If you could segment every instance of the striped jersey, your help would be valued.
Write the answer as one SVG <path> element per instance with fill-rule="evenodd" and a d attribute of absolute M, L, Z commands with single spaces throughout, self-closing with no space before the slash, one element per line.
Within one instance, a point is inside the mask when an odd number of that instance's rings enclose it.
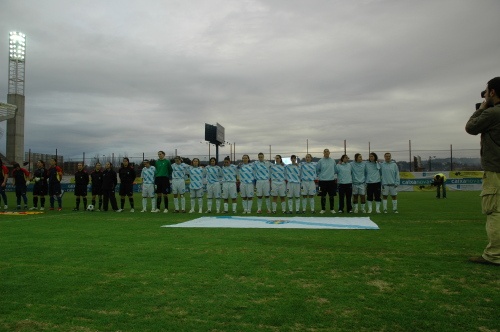
<path fill-rule="evenodd" d="M 178 164 L 174 163 L 173 165 L 172 163 L 172 179 L 185 179 L 185 176 L 187 167 L 189 167 L 187 164 L 183 163 Z"/>
<path fill-rule="evenodd" d="M 148 167 L 144 167 L 141 172 L 141 178 L 143 179 L 143 183 L 146 184 L 154 184 L 155 182 L 155 180 L 156 168 L 153 166 Z"/>
<path fill-rule="evenodd" d="M 200 167 L 196 167 L 190 166 L 187 168 L 190 179 L 189 189 L 195 190 L 203 188 L 203 169 Z"/>
<path fill-rule="evenodd" d="M 285 168 L 284 164 L 271 164 L 271 181 L 277 183 L 283 183 L 285 180 Z"/>
<path fill-rule="evenodd" d="M 301 174 L 301 180 L 304 181 L 313 181 L 317 179 L 316 167 L 316 163 L 314 162 L 304 162 L 300 164 Z"/>
<path fill-rule="evenodd" d="M 300 183 L 300 166 L 297 164 L 290 164 L 285 166 L 285 177 L 288 182 L 295 183 Z"/>
<path fill-rule="evenodd" d="M 205 176 L 207 180 L 207 183 L 210 184 L 216 183 L 221 181 L 222 174 L 221 169 L 218 165 L 213 166 L 209 165 L 204 168 L 204 170 Z"/>
<path fill-rule="evenodd" d="M 252 165 L 253 165 L 255 174 L 255 179 L 258 180 L 269 180 L 270 178 L 270 167 L 271 165 L 269 161 L 265 161 L 261 162 L 259 161 L 254 161 Z"/>
<path fill-rule="evenodd" d="M 241 164 L 238 166 L 239 172 L 239 177 L 241 182 L 244 183 L 248 184 L 252 184 L 255 179 L 254 173 L 254 169 L 253 165 L 249 163 L 250 164 Z"/>
<path fill-rule="evenodd" d="M 228 166 L 223 166 L 222 169 L 222 182 L 236 182 L 236 181 L 238 174 L 238 169 L 236 165 L 231 164 Z"/>

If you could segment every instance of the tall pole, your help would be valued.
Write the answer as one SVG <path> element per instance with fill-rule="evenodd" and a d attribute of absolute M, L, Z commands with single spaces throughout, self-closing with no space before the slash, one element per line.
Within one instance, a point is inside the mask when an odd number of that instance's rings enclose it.
<path fill-rule="evenodd" d="M 6 153 L 7 159 L 11 162 L 15 161 L 22 164 L 24 157 L 24 125 L 25 103 L 24 87 L 25 81 L 25 67 L 26 45 L 26 37 L 23 33 L 14 31 L 9 33 L 9 69 L 8 90 L 7 103 L 18 106 L 16 116 L 7 120 Z"/>
<path fill-rule="evenodd" d="M 347 154 L 346 151 L 346 140 L 344 140 L 344 154 L 346 155 Z"/>
<path fill-rule="evenodd" d="M 452 144 L 450 144 L 450 171 L 453 171 L 453 151 Z"/>
<path fill-rule="evenodd" d="M 306 139 L 306 154 L 310 153 L 308 151 L 308 139 Z"/>
<path fill-rule="evenodd" d="M 409 157 L 410 173 L 412 170 L 412 165 L 411 154 L 412 156 L 411 149 L 411 140 L 409 140 Z"/>

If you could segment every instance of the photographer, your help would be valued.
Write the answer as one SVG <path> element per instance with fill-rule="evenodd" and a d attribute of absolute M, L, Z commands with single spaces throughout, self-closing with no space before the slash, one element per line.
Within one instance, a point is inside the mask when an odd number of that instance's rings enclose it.
<path fill-rule="evenodd" d="M 439 173 L 434 176 L 433 181 L 434 181 L 432 185 L 436 186 L 437 195 L 435 196 L 439 199 L 441 197 L 440 192 L 441 194 L 441 187 L 442 189 L 443 194 L 442 196 L 445 200 L 446 198 L 446 184 L 445 186 L 446 179 L 445 175 L 441 173 Z"/>
<path fill-rule="evenodd" d="M 479 107 L 472 115 L 468 121 L 465 128 L 467 133 L 474 135 L 481 134 L 481 163 L 484 170 L 481 197 L 482 195 L 482 212 L 487 215 L 486 228 L 489 243 L 483 252 L 482 256 L 469 258 L 469 261 L 482 264 L 500 265 L 500 77 L 495 77 L 488 82 L 486 89 L 481 95 L 484 96 L 484 100 Z"/>

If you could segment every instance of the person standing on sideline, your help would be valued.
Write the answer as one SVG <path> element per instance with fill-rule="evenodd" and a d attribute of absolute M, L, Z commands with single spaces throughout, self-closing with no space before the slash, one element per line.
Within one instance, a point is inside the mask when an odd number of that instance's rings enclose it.
<path fill-rule="evenodd" d="M 185 178 L 188 165 L 182 162 L 181 156 L 176 156 L 174 159 L 175 162 L 172 166 L 172 191 L 174 198 L 174 208 L 175 208 L 174 212 L 177 213 L 180 211 L 185 214 L 185 199 L 184 195 L 186 190 Z M 179 197 L 180 201 L 181 210 L 179 210 Z M 156 210 L 156 212 L 159 212 L 158 206 Z"/>
<path fill-rule="evenodd" d="M 164 213 L 168 213 L 168 206 L 169 204 L 168 199 L 168 195 L 170 192 L 170 181 L 169 179 L 172 173 L 172 166 L 170 160 L 166 159 L 164 151 L 158 151 L 158 158 L 155 163 L 156 173 L 155 183 L 156 187 L 157 198 L 157 209 L 161 209 L 161 201 L 163 197 L 165 207 L 163 211 Z"/>
<path fill-rule="evenodd" d="M 286 213 L 286 203 L 285 199 L 286 195 L 285 170 L 285 166 L 282 160 L 281 155 L 275 155 L 275 163 L 271 165 L 270 174 L 271 172 L 271 196 L 273 197 L 272 208 L 272 213 L 276 215 L 278 197 L 280 197 L 281 207 L 283 215 Z"/>
<path fill-rule="evenodd" d="M 124 157 L 120 168 L 118 173 L 120 180 L 120 186 L 119 190 L 120 198 L 120 209 L 116 212 L 122 212 L 124 208 L 126 196 L 128 197 L 131 209 L 130 212 L 134 212 L 133 185 L 136 177 L 136 173 L 133 166 L 131 166 L 129 162 L 129 158 Z"/>
<path fill-rule="evenodd" d="M 291 155 L 290 159 L 292 163 L 285 166 L 285 175 L 287 183 L 288 205 L 288 214 L 293 214 L 293 202 L 295 199 L 295 208 L 296 214 L 300 214 L 300 196 L 301 198 L 300 191 L 301 187 L 300 182 L 300 168 L 298 162 L 297 164 L 297 159 L 296 155 Z"/>
<path fill-rule="evenodd" d="M 13 178 L 13 183 L 15 187 L 15 190 L 17 202 L 17 210 L 21 210 L 21 197 L 24 203 L 24 209 L 28 209 L 28 204 L 27 206 L 28 200 L 26 194 L 27 190 L 27 186 L 30 173 L 25 169 L 20 167 L 20 163 L 14 163 L 13 166 L 12 176 Z"/>
<path fill-rule="evenodd" d="M 108 211 L 108 206 L 110 201 L 112 210 L 116 212 L 118 211 L 118 207 L 116 199 L 115 193 L 117 182 L 117 174 L 114 170 L 112 165 L 110 162 L 106 162 L 105 166 L 105 170 L 103 172 L 103 183 L 102 187 L 103 193 L 103 211 Z"/>
<path fill-rule="evenodd" d="M 203 168 L 200 167 L 200 160 L 197 158 L 193 158 L 191 164 L 193 164 L 186 169 L 189 175 L 190 180 L 189 187 L 191 206 L 189 213 L 195 213 L 196 199 L 198 202 L 198 212 L 201 213 L 203 212 L 203 198 L 204 192 L 203 185 L 204 173 Z"/>
<path fill-rule="evenodd" d="M 270 169 L 271 165 L 269 161 L 264 160 L 264 155 L 261 151 L 258 155 L 258 160 L 253 163 L 254 171 L 256 182 L 257 208 L 257 214 L 262 214 L 262 197 L 265 197 L 267 213 L 271 213 L 270 190 Z"/>
<path fill-rule="evenodd" d="M 4 204 L 4 209 L 7 210 L 8 208 L 8 203 L 7 196 L 5 191 L 8 177 L 9 173 L 8 169 L 4 164 L 3 166 L 3 162 L 0 157 L 0 195 L 3 200 Z"/>
<path fill-rule="evenodd" d="M 206 213 L 211 213 L 212 211 L 213 199 L 215 199 L 216 207 L 216 212 L 220 214 L 221 184 L 221 180 L 222 176 L 221 169 L 217 164 L 217 161 L 215 157 L 210 157 L 210 165 L 207 165 L 204 169 L 204 175 L 207 181 L 207 209 Z"/>
<path fill-rule="evenodd" d="M 447 198 L 446 195 L 446 187 L 445 183 L 446 181 L 446 177 L 443 173 L 439 173 L 435 175 L 433 179 L 433 185 L 436 186 L 436 198 L 441 198 L 441 187 L 442 189 L 442 193 L 443 193 L 442 197 L 445 199 Z"/>
<path fill-rule="evenodd" d="M 303 198 L 302 203 L 303 210 L 302 213 L 306 214 L 307 202 L 309 201 L 311 212 L 313 215 L 315 212 L 315 206 L 314 197 L 316 193 L 316 185 L 315 181 L 317 178 L 316 167 L 316 163 L 312 161 L 312 154 L 307 154 L 305 158 L 306 161 L 300 164 L 301 183 L 302 187 L 301 193 Z"/>
<path fill-rule="evenodd" d="M 58 211 L 62 211 L 62 192 L 61 188 L 62 170 L 57 164 L 56 159 L 52 158 L 50 161 L 50 166 L 48 170 L 48 182 L 50 206 L 50 210 L 54 210 L 55 199 L 58 203 Z"/>
<path fill-rule="evenodd" d="M 321 198 L 321 214 L 325 213 L 326 209 L 326 196 L 329 195 L 329 204 L 331 213 L 335 213 L 334 204 L 334 198 L 337 194 L 337 184 L 335 180 L 335 161 L 330 157 L 330 153 L 329 149 L 324 149 L 324 157 L 317 162 L 317 171 L 319 182 L 319 195 Z"/>
<path fill-rule="evenodd" d="M 354 213 L 358 213 L 358 200 L 360 200 L 361 206 L 361 213 L 366 213 L 365 207 L 366 199 L 366 163 L 364 162 L 360 153 L 355 153 L 355 161 L 351 165 L 352 169 L 353 191 L 353 195 Z"/>
<path fill-rule="evenodd" d="M 235 214 L 237 213 L 237 191 L 236 182 L 238 175 L 238 169 L 236 165 L 231 164 L 230 157 L 228 156 L 224 158 L 224 165 L 222 168 L 222 197 L 224 200 L 224 208 L 223 213 L 228 213 L 229 203 L 229 198 L 231 198 L 232 206 L 232 213 Z"/>
<path fill-rule="evenodd" d="M 83 200 L 83 210 L 85 211 L 87 204 L 87 187 L 89 183 L 89 176 L 87 172 L 83 168 L 83 163 L 77 163 L 77 171 L 74 176 L 75 178 L 75 187 L 76 205 L 73 211 L 79 211 L 80 204 L 82 198 Z"/>
<path fill-rule="evenodd" d="M 45 203 L 45 196 L 48 191 L 47 178 L 48 180 L 48 173 L 45 167 L 45 163 L 41 160 L 37 160 L 37 169 L 34 171 L 32 179 L 34 183 L 33 190 L 33 207 L 29 210 L 38 210 L 38 202 L 40 199 L 40 210 L 44 211 Z"/>
<path fill-rule="evenodd" d="M 393 212 L 398 214 L 397 197 L 397 188 L 400 182 L 400 176 L 398 167 L 395 161 L 391 157 L 391 153 L 387 152 L 384 155 L 384 161 L 381 165 L 381 177 L 382 189 L 383 201 L 382 199 L 384 213 L 387 213 L 387 199 L 389 195 L 391 195 Z"/>
<path fill-rule="evenodd" d="M 380 213 L 381 193 L 381 174 L 380 165 L 378 161 L 378 157 L 376 153 L 373 152 L 369 154 L 369 161 L 366 165 L 366 173 L 367 193 L 368 209 L 367 213 L 372 213 L 373 200 L 375 199 L 376 213 Z"/>
<path fill-rule="evenodd" d="M 144 166 L 141 172 L 142 184 L 142 204 L 143 208 L 141 212 L 147 212 L 147 199 L 151 197 L 151 203 L 152 207 L 151 212 L 155 212 L 157 208 L 157 203 L 155 195 L 155 176 L 156 170 L 154 166 L 151 166 L 150 161 L 146 159 L 147 160 L 143 160 Z"/>
<path fill-rule="evenodd" d="M 242 200 L 243 210 L 243 214 L 250 214 L 252 210 L 252 206 L 254 194 L 254 184 L 255 178 L 254 173 L 254 169 L 250 161 L 250 156 L 246 154 L 242 156 L 242 164 L 238 165 L 240 184 L 240 193 Z"/>
<path fill-rule="evenodd" d="M 483 264 L 500 265 L 500 77 L 496 77 L 487 82 L 486 90 L 482 94 L 484 100 L 476 111 L 472 114 L 465 127 L 466 132 L 472 135 L 481 134 L 480 146 L 481 164 L 484 171 L 481 196 L 482 196 L 482 211 L 486 216 L 486 230 L 489 242 L 483 252 L 482 256 L 468 258 L 471 262 Z"/>
<path fill-rule="evenodd" d="M 93 170 L 90 175 L 92 187 L 92 204 L 95 208 L 96 206 L 96 196 L 98 199 L 98 207 L 94 210 L 99 211 L 102 209 L 103 191 L 103 175 L 102 166 L 100 162 L 96 162 L 94 170 Z"/>
<path fill-rule="evenodd" d="M 336 167 L 336 172 L 338 176 L 339 198 L 339 213 L 344 213 L 344 199 L 346 202 L 346 212 L 352 213 L 352 195 L 353 189 L 352 170 L 352 166 L 347 155 L 342 155 L 340 160 Z"/>

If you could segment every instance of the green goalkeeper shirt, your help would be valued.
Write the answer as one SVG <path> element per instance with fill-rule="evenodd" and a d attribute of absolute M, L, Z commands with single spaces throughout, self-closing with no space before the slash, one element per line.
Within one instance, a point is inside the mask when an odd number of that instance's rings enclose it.
<path fill-rule="evenodd" d="M 155 176 L 158 177 L 170 177 L 171 172 L 172 174 L 172 169 L 170 161 L 167 159 L 158 159 L 155 164 L 156 172 Z"/>

